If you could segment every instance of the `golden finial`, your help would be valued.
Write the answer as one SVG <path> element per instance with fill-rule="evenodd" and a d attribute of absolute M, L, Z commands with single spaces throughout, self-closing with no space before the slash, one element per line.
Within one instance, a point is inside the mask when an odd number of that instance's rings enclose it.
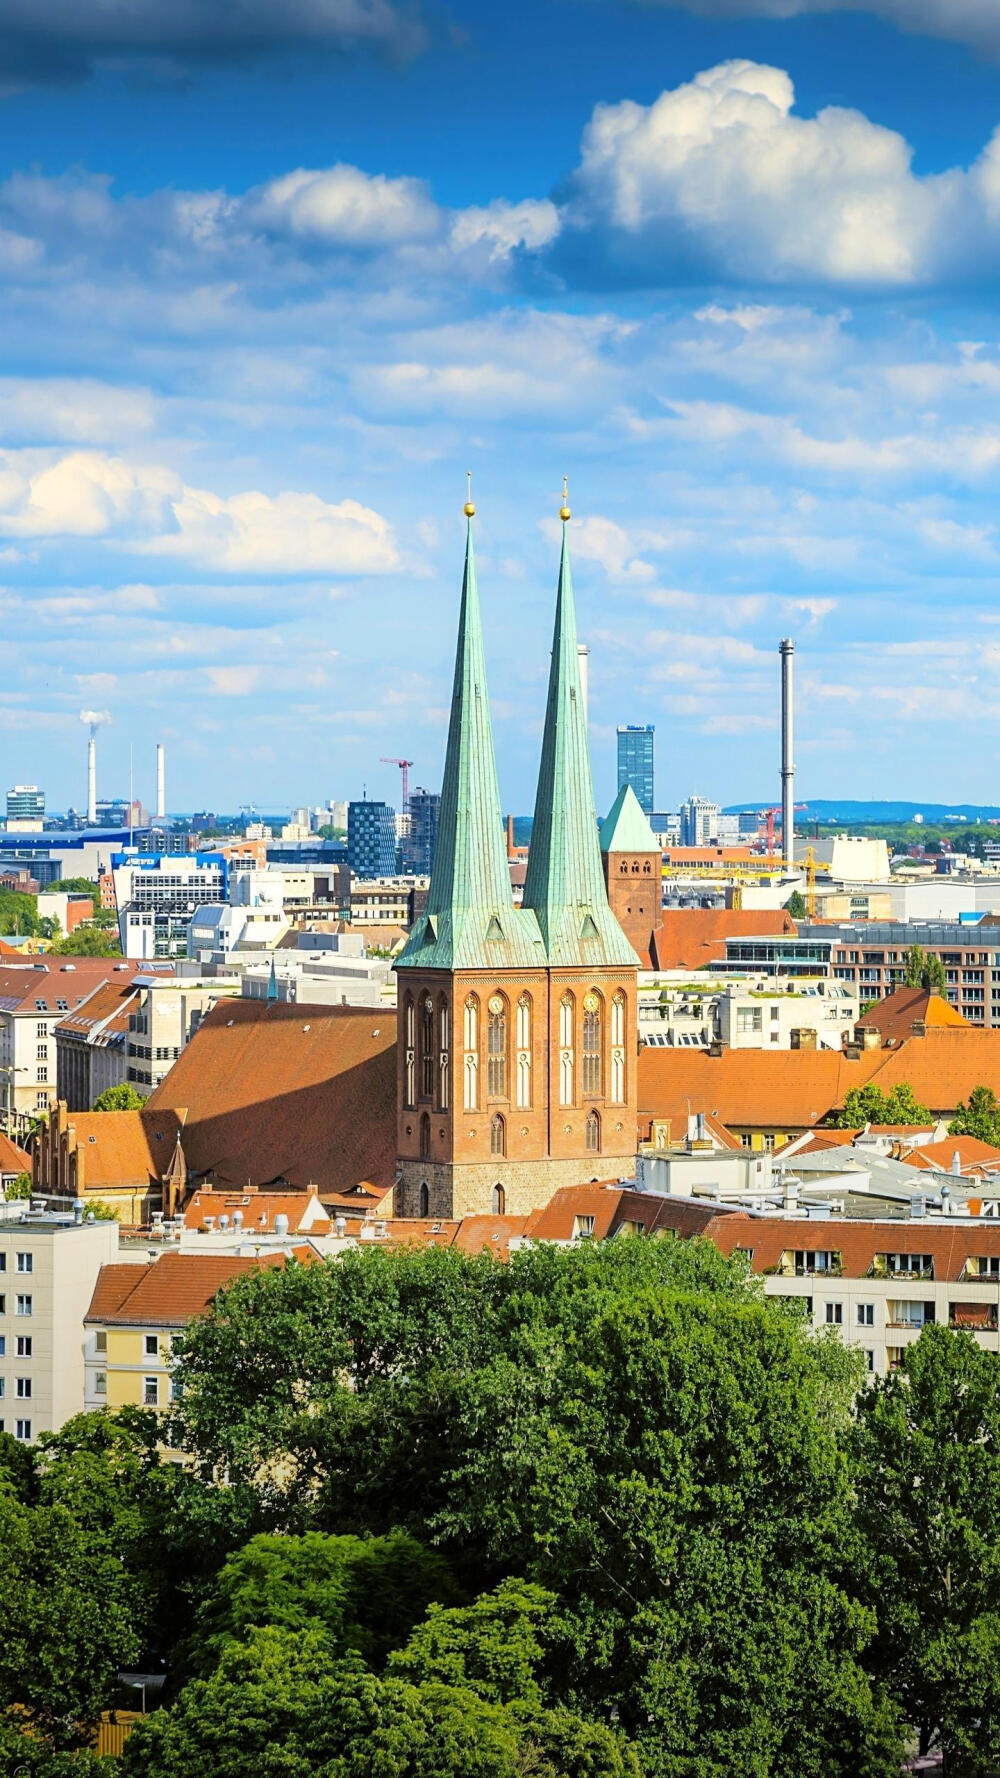
<path fill-rule="evenodd" d="M 464 509 L 464 513 L 467 518 L 475 516 L 476 509 L 471 497 L 471 488 L 472 476 L 471 471 L 467 471 L 467 499 Z"/>
<path fill-rule="evenodd" d="M 564 476 L 563 480 L 562 503 L 559 514 L 560 519 L 565 523 L 571 519 L 571 510 L 568 503 L 568 477 Z"/>

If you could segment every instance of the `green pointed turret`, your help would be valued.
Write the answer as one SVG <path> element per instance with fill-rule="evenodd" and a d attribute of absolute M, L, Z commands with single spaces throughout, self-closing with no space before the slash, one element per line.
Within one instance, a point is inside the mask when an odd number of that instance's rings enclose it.
<path fill-rule="evenodd" d="M 599 843 L 602 854 L 622 853 L 637 854 L 660 852 L 660 848 L 649 822 L 630 784 L 626 782 L 619 791 L 615 801 L 600 829 Z"/>
<path fill-rule="evenodd" d="M 538 921 L 547 961 L 551 966 L 610 965 L 636 967 L 637 957 L 608 905 L 599 844 L 580 676 L 574 601 L 568 547 L 568 507 L 564 506 L 562 543 L 553 644 L 541 760 L 523 900 L 524 910 L 532 910 Z"/>
<path fill-rule="evenodd" d="M 537 965 L 540 948 L 533 922 L 526 922 L 514 907 L 503 828 L 488 697 L 471 522 L 474 511 L 470 503 L 456 663 L 439 818 L 426 914 L 417 920 L 396 966 L 447 969 Z"/>

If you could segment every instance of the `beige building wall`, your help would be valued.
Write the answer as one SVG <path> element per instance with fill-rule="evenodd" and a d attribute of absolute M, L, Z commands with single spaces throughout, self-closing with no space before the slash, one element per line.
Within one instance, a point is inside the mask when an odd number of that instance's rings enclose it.
<path fill-rule="evenodd" d="M 84 1318 L 91 1300 L 100 1268 L 118 1257 L 119 1227 L 115 1222 L 76 1223 L 42 1215 L 0 1220 L 0 1382 L 0 1420 L 3 1430 L 27 1442 L 36 1440 L 41 1432 L 58 1430 L 69 1418 L 85 1409 Z"/>

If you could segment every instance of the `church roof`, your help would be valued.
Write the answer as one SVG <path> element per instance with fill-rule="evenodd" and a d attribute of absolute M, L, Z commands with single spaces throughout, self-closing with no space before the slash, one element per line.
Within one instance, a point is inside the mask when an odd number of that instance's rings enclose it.
<path fill-rule="evenodd" d="M 608 905 L 599 845 L 579 665 L 574 599 L 567 541 L 567 524 L 564 518 L 553 644 L 541 761 L 522 907 L 537 917 L 546 963 L 553 966 L 636 966 L 637 958 Z"/>
<path fill-rule="evenodd" d="M 599 843 L 602 854 L 623 853 L 660 853 L 660 848 L 649 822 L 630 784 L 626 783 L 620 789 L 612 807 L 600 828 Z"/>
<path fill-rule="evenodd" d="M 397 968 L 465 969 L 537 966 L 545 961 L 536 922 L 515 908 L 510 883 L 492 735 L 470 511 L 452 702 L 437 835 L 426 912 L 418 919 L 396 963 Z"/>

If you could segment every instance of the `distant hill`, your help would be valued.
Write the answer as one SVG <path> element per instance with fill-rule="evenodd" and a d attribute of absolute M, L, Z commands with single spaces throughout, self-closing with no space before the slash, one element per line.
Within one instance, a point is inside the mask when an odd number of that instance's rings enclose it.
<path fill-rule="evenodd" d="M 799 816 L 800 825 L 812 820 L 857 824 L 913 821 L 915 814 L 921 814 L 928 823 L 942 822 L 950 817 L 972 821 L 1000 819 L 1000 807 L 992 805 L 903 801 L 867 801 L 816 799 L 810 800 Z M 724 813 L 734 814 L 757 809 L 764 804 L 746 803 L 728 806 Z"/>

